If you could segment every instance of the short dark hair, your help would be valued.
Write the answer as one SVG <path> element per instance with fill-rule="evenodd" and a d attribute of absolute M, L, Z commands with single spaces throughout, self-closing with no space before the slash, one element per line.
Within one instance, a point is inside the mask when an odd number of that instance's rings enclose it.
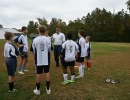
<path fill-rule="evenodd" d="M 60 27 L 59 29 L 57 26 L 56 31 L 60 31 Z"/>
<path fill-rule="evenodd" d="M 39 32 L 45 34 L 43 33 L 47 32 L 47 30 L 45 26 L 41 25 L 38 27 Z"/>
<path fill-rule="evenodd" d="M 84 34 L 84 30 L 79 30 L 78 32 L 82 37 Z"/>
<path fill-rule="evenodd" d="M 24 26 L 23 26 L 21 30 L 22 30 L 22 32 L 26 30 L 28 28 Z"/>
<path fill-rule="evenodd" d="M 72 39 L 72 33 L 68 33 L 67 35 L 67 39 Z"/>
<path fill-rule="evenodd" d="M 11 40 L 9 39 L 13 37 L 13 33 L 9 32 L 5 32 L 4 36 L 6 40 Z"/>

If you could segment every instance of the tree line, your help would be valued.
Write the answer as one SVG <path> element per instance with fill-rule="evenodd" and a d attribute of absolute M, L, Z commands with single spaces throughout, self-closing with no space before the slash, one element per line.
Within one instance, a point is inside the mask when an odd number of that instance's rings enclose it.
<path fill-rule="evenodd" d="M 56 32 L 55 31 L 56 27 L 59 27 L 64 34 L 65 32 L 65 34 L 69 32 L 73 33 L 73 39 L 76 40 L 77 38 L 77 33 L 79 29 L 84 30 L 85 32 L 84 36 L 88 36 L 87 35 L 91 36 L 91 40 L 93 41 L 100 42 L 130 42 L 130 15 L 125 11 L 123 9 L 117 13 L 110 13 L 112 12 L 105 10 L 107 9 L 102 9 L 96 8 L 96 9 L 81 18 L 77 18 L 77 19 L 73 21 L 69 21 L 68 26 L 62 19 L 52 18 L 51 22 L 49 24 L 45 18 L 37 18 L 38 22 L 30 21 L 28 27 L 29 31 L 29 35 L 31 33 L 38 33 L 36 28 L 38 27 L 38 24 L 45 25 L 49 31 L 50 36 L 51 35 Z"/>
<path fill-rule="evenodd" d="M 81 18 L 78 18 L 72 21 L 71 19 L 68 24 L 61 19 L 56 18 L 52 18 L 51 22 L 49 24 L 48 22 L 44 17 L 42 18 L 37 18 L 38 22 L 30 21 L 29 20 L 28 29 L 29 30 L 28 35 L 32 33 L 38 34 L 38 33 L 37 29 L 39 24 L 44 25 L 47 27 L 50 37 L 54 32 L 55 34 L 55 30 L 58 26 L 60 28 L 62 32 L 66 34 L 70 32 L 73 34 L 73 39 L 75 40 L 78 38 L 77 33 L 79 29 L 84 30 L 85 32 L 84 36 L 90 36 L 92 41 L 101 42 L 130 42 L 130 14 L 126 11 L 122 10 L 116 13 L 108 11 L 107 10 L 103 8 L 103 9 L 96 8 L 96 9 Z M 126 2 L 128 10 L 130 11 L 130 0 L 129 0 Z"/>
<path fill-rule="evenodd" d="M 77 33 L 79 29 L 84 30 L 85 32 L 84 36 L 88 36 L 87 35 L 91 36 L 91 40 L 93 41 L 100 42 L 130 42 L 130 15 L 125 11 L 123 9 L 117 13 L 110 13 L 112 12 L 105 10 L 107 9 L 102 9 L 96 8 L 96 9 L 81 18 L 82 19 L 78 18 L 74 21 L 70 20 L 67 26 L 66 22 L 62 21 L 62 19 L 52 18 L 51 22 L 48 24 L 47 20 L 44 18 L 37 18 L 38 20 L 38 22 L 30 21 L 28 26 L 29 32 L 30 33 L 38 33 L 36 28 L 38 27 L 38 24 L 45 25 L 49 31 L 50 36 L 51 35 L 56 32 L 55 31 L 56 27 L 59 27 L 64 34 L 65 32 L 65 34 L 69 32 L 73 33 L 73 38 L 75 41 L 77 37 Z"/>

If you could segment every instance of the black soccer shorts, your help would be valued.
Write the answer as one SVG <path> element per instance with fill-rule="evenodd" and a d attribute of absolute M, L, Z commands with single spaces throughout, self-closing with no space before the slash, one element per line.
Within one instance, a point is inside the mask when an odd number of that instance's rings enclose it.
<path fill-rule="evenodd" d="M 26 52 L 21 52 L 20 55 L 21 58 L 23 59 L 28 57 L 28 53 Z"/>
<path fill-rule="evenodd" d="M 41 66 L 37 66 L 36 71 L 37 69 L 36 73 L 37 71 L 37 74 L 42 74 L 44 71 L 44 73 L 48 73 L 49 71 L 49 66 L 47 65 L 43 65 Z"/>

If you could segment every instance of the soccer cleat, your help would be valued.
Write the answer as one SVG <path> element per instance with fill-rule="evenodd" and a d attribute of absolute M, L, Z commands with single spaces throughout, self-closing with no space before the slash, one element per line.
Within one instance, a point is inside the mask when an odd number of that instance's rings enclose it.
<path fill-rule="evenodd" d="M 108 79 L 106 78 L 104 79 L 106 83 L 110 83 L 111 81 L 111 79 Z"/>
<path fill-rule="evenodd" d="M 49 95 L 51 92 L 51 90 L 50 87 L 48 91 L 46 88 L 46 93 Z"/>
<path fill-rule="evenodd" d="M 32 92 L 36 95 L 40 95 L 40 90 L 37 90 L 37 88 Z"/>
<path fill-rule="evenodd" d="M 22 71 L 17 73 L 19 73 L 19 74 L 23 75 L 24 73 Z"/>
<path fill-rule="evenodd" d="M 12 93 L 17 92 L 17 89 L 13 89 L 11 92 L 9 89 L 9 93 Z"/>
<path fill-rule="evenodd" d="M 62 82 L 62 85 L 67 85 L 68 84 L 68 80 L 67 82 Z"/>
<path fill-rule="evenodd" d="M 84 77 L 80 75 L 74 78 L 76 78 L 77 79 L 82 78 Z"/>
<path fill-rule="evenodd" d="M 72 80 L 68 80 L 68 83 L 73 83 L 76 82 Z"/>

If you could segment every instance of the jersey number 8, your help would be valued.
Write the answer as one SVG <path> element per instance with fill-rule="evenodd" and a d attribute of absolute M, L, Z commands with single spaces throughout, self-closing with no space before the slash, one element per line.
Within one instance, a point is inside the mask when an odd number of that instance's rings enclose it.
<path fill-rule="evenodd" d="M 43 42 L 42 43 L 41 41 L 40 46 L 41 51 L 44 51 L 45 47 L 43 46 L 45 46 Z"/>

